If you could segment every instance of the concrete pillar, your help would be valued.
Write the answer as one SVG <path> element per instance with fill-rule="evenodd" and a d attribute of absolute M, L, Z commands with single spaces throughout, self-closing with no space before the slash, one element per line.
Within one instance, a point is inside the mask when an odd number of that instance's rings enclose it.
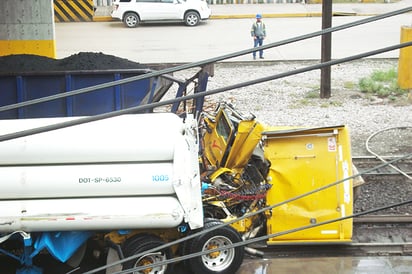
<path fill-rule="evenodd" d="M 53 0 L 0 0 L 0 56 L 15 54 L 32 54 L 55 58 L 56 53 L 54 27 Z"/>
<path fill-rule="evenodd" d="M 408 46 L 410 47 L 405 47 L 400 49 L 399 61 L 398 66 L 398 83 L 400 88 L 405 89 L 412 89 L 412 46 Z M 412 41 L 412 26 L 401 26 L 401 43 L 410 42 Z"/>

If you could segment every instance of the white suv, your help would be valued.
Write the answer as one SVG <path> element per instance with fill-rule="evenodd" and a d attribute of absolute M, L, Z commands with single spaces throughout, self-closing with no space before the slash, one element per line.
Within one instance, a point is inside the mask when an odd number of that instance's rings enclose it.
<path fill-rule="evenodd" d="M 127 27 L 134 28 L 141 22 L 158 21 L 164 22 L 165 21 L 183 22 L 188 26 L 195 26 L 199 24 L 201 20 L 208 20 L 211 14 L 211 10 L 205 0 L 114 0 L 113 5 L 113 9 L 111 13 L 112 18 L 122 20 Z"/>

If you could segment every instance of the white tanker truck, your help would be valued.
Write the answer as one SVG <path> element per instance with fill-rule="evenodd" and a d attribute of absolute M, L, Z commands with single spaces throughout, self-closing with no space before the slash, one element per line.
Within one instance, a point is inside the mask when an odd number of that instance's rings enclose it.
<path fill-rule="evenodd" d="M 204 223 L 198 153 L 199 146 L 196 120 L 189 116 L 183 120 L 173 113 L 154 113 L 148 114 L 124 115 L 0 142 L 0 252 L 18 260 L 23 266 L 17 273 L 41 273 L 41 269 L 33 265 L 33 257 L 45 250 L 55 258 L 76 267 L 88 241 L 94 241 L 104 246 L 111 258 L 122 259 L 157 247 L 197 231 L 221 224 L 218 220 L 209 219 Z M 180 247 L 173 246 L 138 257 L 107 269 L 107 273 L 160 262 L 178 255 L 197 252 L 242 241 L 240 235 L 231 227 L 226 226 L 184 242 Z M 243 247 L 237 247 L 188 260 L 184 265 L 198 273 L 234 273 L 243 261 Z M 37 119 L 0 120 L 0 135 L 23 131 L 55 124 L 75 118 L 41 118 Z M 172 273 L 172 265 L 162 264 L 144 270 L 138 273 Z"/>
<path fill-rule="evenodd" d="M 349 134 L 346 126 L 324 127 L 277 127 L 261 125 L 254 116 L 246 117 L 227 104 L 220 104 L 213 113 L 201 113 L 200 124 L 189 114 L 183 119 L 171 113 L 130 114 L 49 131 L 55 124 L 77 118 L 52 118 L 0 120 L 0 136 L 8 136 L 0 140 L 0 252 L 19 261 L 23 266 L 17 273 L 41 273 L 32 260 L 38 253 L 46 253 L 74 268 L 80 265 L 84 252 L 90 247 L 104 255 L 104 273 L 124 273 L 128 270 L 138 273 L 181 273 L 179 267 L 196 274 L 234 274 L 242 263 L 244 252 L 258 252 L 242 245 L 265 236 L 267 245 L 345 243 L 351 242 L 352 233 L 352 219 L 338 219 L 351 215 L 353 210 L 352 171 Z M 339 220 L 321 225 L 316 225 L 329 220 Z M 35 134 L 40 129 L 45 132 Z"/>

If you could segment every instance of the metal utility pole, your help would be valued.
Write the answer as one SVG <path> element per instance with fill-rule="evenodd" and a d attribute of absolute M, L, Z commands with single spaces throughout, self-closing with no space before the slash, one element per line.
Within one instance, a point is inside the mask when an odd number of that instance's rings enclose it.
<path fill-rule="evenodd" d="M 321 75 L 320 98 L 329 98 L 331 95 L 331 68 L 332 67 L 328 66 L 321 69 Z M 326 62 L 331 60 L 331 33 L 327 33 L 322 35 L 321 42 L 321 63 Z M 322 5 L 322 29 L 330 28 L 332 21 L 332 0 L 323 0 Z"/>

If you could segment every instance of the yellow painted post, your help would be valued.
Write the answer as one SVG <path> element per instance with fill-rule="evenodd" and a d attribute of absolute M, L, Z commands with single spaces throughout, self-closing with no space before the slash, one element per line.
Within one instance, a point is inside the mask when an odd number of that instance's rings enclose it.
<path fill-rule="evenodd" d="M 398 84 L 400 88 L 405 89 L 412 89 L 412 46 L 408 46 L 410 47 L 405 47 L 400 49 L 399 59 L 398 66 Z M 409 42 L 412 41 L 412 26 L 401 26 L 401 43 Z"/>

